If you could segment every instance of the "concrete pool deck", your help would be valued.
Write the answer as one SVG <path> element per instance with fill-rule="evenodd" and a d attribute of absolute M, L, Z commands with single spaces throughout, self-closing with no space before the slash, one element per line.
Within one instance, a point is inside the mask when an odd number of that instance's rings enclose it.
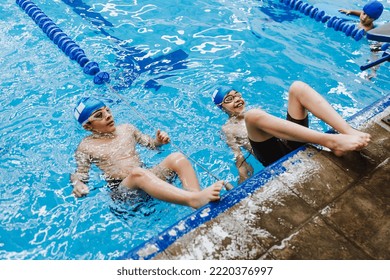
<path fill-rule="evenodd" d="M 377 104 L 354 117 L 350 122 L 355 127 L 372 135 L 372 143 L 361 152 L 354 152 L 342 157 L 336 157 L 332 153 L 309 146 L 270 167 L 271 171 L 282 166 L 283 172 L 275 171 L 275 175 L 250 194 L 215 217 L 187 231 L 164 247 L 156 249 L 158 238 L 136 251 L 136 258 L 149 258 L 167 260 L 185 259 L 189 260 L 270 259 L 309 259 L 313 260 L 330 259 L 390 259 L 390 120 L 386 123 L 390 116 L 390 95 Z M 259 182 L 259 178 L 253 178 L 254 182 Z M 246 183 L 251 184 L 251 178 Z"/>

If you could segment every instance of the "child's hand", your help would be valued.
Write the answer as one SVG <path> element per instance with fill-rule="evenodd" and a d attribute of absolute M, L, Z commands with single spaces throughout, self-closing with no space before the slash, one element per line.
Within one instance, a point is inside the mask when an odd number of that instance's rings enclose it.
<path fill-rule="evenodd" d="M 166 144 L 170 142 L 170 139 L 167 133 L 162 131 L 158 130 L 156 134 L 156 141 L 160 144 Z"/>
<path fill-rule="evenodd" d="M 74 185 L 73 192 L 73 193 L 76 197 L 80 198 L 79 197 L 85 196 L 89 193 L 89 189 L 87 185 L 79 181 Z"/>
<path fill-rule="evenodd" d="M 347 15 L 348 15 L 352 12 L 349 10 L 343 9 L 339 9 L 339 12 L 344 13 Z"/>

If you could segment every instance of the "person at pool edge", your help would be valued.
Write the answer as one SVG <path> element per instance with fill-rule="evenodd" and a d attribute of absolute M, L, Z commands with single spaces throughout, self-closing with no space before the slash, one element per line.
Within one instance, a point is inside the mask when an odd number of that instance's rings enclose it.
<path fill-rule="evenodd" d="M 354 10 L 340 9 L 339 11 L 348 15 L 354 15 L 359 17 L 360 21 L 358 25 L 359 28 L 363 28 L 366 32 L 373 29 L 375 27 L 374 22 L 376 20 L 380 17 L 384 9 L 383 4 L 375 0 L 371 0 L 363 8 L 363 10 Z M 377 52 L 381 51 L 382 42 L 370 42 L 369 46 L 372 53 L 371 58 L 372 61 L 379 59 Z M 375 77 L 379 66 L 375 66 L 371 68 L 371 73 L 367 74 L 366 78 L 369 80 Z"/>
<path fill-rule="evenodd" d="M 301 81 L 294 81 L 289 89 L 288 98 L 287 120 L 273 116 L 260 109 L 245 110 L 246 103 L 241 94 L 229 86 L 222 86 L 213 91 L 213 100 L 216 105 L 228 114 L 229 118 L 222 128 L 228 145 L 233 151 L 239 174 L 239 183 L 245 180 L 253 174 L 253 168 L 245 160 L 241 147 L 253 154 L 265 167 L 269 165 L 293 150 L 307 143 L 319 144 L 332 150 L 338 157 L 350 151 L 361 150 L 369 144 L 371 136 L 366 133 L 356 130 L 349 125 L 320 94 L 307 84 Z M 309 111 L 335 129 L 340 134 L 331 134 L 319 132 L 308 128 L 308 115 Z"/>
<path fill-rule="evenodd" d="M 383 4 L 375 0 L 372 0 L 367 3 L 363 8 L 363 10 L 354 10 L 340 9 L 339 12 L 344 13 L 348 15 L 354 15 L 359 17 L 360 18 L 360 22 L 358 26 L 359 28 L 363 28 L 366 32 L 374 28 L 374 21 L 378 19 L 381 15 L 384 9 Z"/>
<path fill-rule="evenodd" d="M 150 169 L 143 168 L 139 155 L 135 149 L 137 144 L 154 149 L 170 142 L 170 138 L 165 132 L 158 130 L 154 139 L 148 135 L 141 133 L 137 128 L 130 124 L 123 124 L 116 126 L 113 116 L 109 108 L 101 101 L 94 98 L 88 97 L 80 100 L 74 110 L 74 116 L 83 128 L 93 133 L 81 141 L 75 153 L 77 169 L 71 176 L 71 180 L 73 187 L 73 192 L 76 197 L 86 196 L 89 192 L 87 184 L 91 164 L 93 163 L 102 170 L 109 186 L 112 186 L 113 192 L 120 191 L 129 191 L 141 189 L 153 197 L 165 201 L 197 208 L 201 207 L 211 201 L 219 200 L 223 181 L 219 181 L 207 188 L 201 190 L 196 174 L 191 164 L 185 156 L 180 153 L 173 153 L 166 157 L 161 163 Z M 182 183 L 183 189 L 175 187 L 168 182 L 177 174 Z"/>

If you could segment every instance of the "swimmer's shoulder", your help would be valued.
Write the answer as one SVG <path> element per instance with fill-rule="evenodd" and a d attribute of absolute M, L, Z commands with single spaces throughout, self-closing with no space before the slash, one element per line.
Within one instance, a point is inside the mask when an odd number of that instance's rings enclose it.
<path fill-rule="evenodd" d="M 221 129 L 222 131 L 225 135 L 231 133 L 230 126 L 231 128 L 231 125 L 228 120 L 222 127 Z"/>
<path fill-rule="evenodd" d="M 228 131 L 234 130 L 238 128 L 243 125 L 243 120 L 239 121 L 238 121 L 234 118 L 229 118 L 223 126 L 222 129 Z"/>
<path fill-rule="evenodd" d="M 232 122 L 227 121 L 222 127 L 222 131 L 227 139 L 227 140 L 231 139 L 230 140 L 237 138 L 236 137 L 237 124 L 236 124 Z"/>
<path fill-rule="evenodd" d="M 86 159 L 91 158 L 92 154 L 92 146 L 87 143 L 89 142 L 87 139 L 87 137 L 80 142 L 76 150 L 74 156 L 75 154 L 76 159 L 81 160 L 82 162 Z"/>
<path fill-rule="evenodd" d="M 91 136 L 87 136 L 80 142 L 77 148 L 76 152 L 79 153 L 89 154 L 90 152 L 90 146 L 93 145 L 93 138 Z"/>
<path fill-rule="evenodd" d="M 123 133 L 133 133 L 136 129 L 137 128 L 133 125 L 128 123 L 124 123 L 126 124 L 121 124 L 117 126 L 117 128 L 118 132 Z"/>

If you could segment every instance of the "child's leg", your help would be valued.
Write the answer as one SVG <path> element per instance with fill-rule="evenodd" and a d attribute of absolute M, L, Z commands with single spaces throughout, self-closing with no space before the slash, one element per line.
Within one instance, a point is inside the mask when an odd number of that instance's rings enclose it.
<path fill-rule="evenodd" d="M 309 86 L 302 82 L 294 82 L 290 88 L 289 95 L 288 111 L 291 117 L 297 120 L 303 120 L 307 115 L 307 110 L 311 111 L 314 115 L 327 123 L 342 134 L 330 134 L 318 132 L 298 124 L 275 117 L 261 110 L 255 109 L 248 111 L 245 115 L 245 120 L 249 138 L 254 141 L 260 142 L 269 139 L 271 135 L 283 139 L 300 142 L 319 144 L 329 148 L 337 155 L 341 155 L 348 151 L 359 150 L 367 146 L 370 140 L 370 135 L 353 129 L 333 108 L 322 96 Z"/>
<path fill-rule="evenodd" d="M 168 168 L 172 170 L 178 174 L 179 178 L 182 182 L 183 188 L 189 191 L 201 191 L 198 179 L 194 169 L 188 159 L 182 154 L 177 152 L 171 154 L 162 161 L 159 165 L 164 168 Z"/>
<path fill-rule="evenodd" d="M 168 202 L 189 206 L 194 208 L 198 208 L 206 204 L 211 201 L 219 200 L 219 194 L 224 182 L 220 181 L 201 191 L 196 192 L 192 192 L 177 188 L 170 184 L 162 180 L 150 171 L 142 168 L 135 168 L 130 171 L 128 176 L 120 184 L 130 189 L 138 188 L 143 190 L 153 197 Z"/>
<path fill-rule="evenodd" d="M 364 134 L 356 130 L 351 127 L 334 109 L 320 94 L 311 87 L 304 82 L 296 81 L 291 86 L 289 90 L 288 112 L 292 118 L 299 120 L 304 119 L 307 115 L 307 110 L 309 111 L 318 118 L 322 120 L 339 132 L 345 134 Z"/>
<path fill-rule="evenodd" d="M 319 132 L 297 124 L 271 115 L 261 110 L 253 109 L 246 113 L 245 120 L 249 139 L 259 142 L 264 141 L 264 135 L 270 135 L 287 140 L 301 142 L 319 144 L 329 148 L 337 155 L 342 155 L 344 152 L 363 149 L 367 145 L 370 139 L 365 136 L 369 134 L 360 133 L 363 135 L 351 134 L 330 134 Z"/>

